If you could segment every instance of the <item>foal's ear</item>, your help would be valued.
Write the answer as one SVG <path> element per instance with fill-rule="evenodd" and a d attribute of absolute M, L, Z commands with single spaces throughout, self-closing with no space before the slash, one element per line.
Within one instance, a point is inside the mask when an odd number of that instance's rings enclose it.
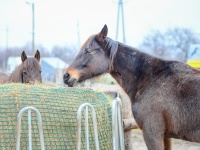
<path fill-rule="evenodd" d="M 101 31 L 98 35 L 98 39 L 101 41 L 104 41 L 107 36 L 108 32 L 108 29 L 106 24 L 105 24 Z"/>
<path fill-rule="evenodd" d="M 39 62 L 40 60 L 40 54 L 39 50 L 37 50 L 35 56 L 35 57 Z"/>
<path fill-rule="evenodd" d="M 21 55 L 21 59 L 23 63 L 27 58 L 27 57 L 24 51 L 23 51 Z"/>

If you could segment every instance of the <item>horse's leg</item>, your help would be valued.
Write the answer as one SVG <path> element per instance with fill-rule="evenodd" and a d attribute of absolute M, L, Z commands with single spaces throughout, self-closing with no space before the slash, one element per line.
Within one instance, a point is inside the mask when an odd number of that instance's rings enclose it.
<path fill-rule="evenodd" d="M 164 137 L 164 147 L 165 149 L 163 150 L 171 150 L 171 138 L 168 138 Z"/>
<path fill-rule="evenodd" d="M 147 146 L 148 150 L 165 150 L 164 147 L 165 146 L 164 141 L 164 121 L 162 117 L 159 117 L 156 113 L 155 115 L 151 115 L 146 118 L 145 119 L 142 125 L 142 128 L 144 140 Z"/>

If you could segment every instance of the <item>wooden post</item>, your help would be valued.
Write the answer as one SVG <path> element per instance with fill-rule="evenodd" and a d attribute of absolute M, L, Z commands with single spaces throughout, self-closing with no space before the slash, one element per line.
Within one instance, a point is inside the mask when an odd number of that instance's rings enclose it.
<path fill-rule="evenodd" d="M 131 109 L 131 104 L 130 100 L 128 96 L 125 92 L 121 90 L 120 95 L 120 96 L 122 103 L 122 114 L 124 129 L 124 138 L 125 150 L 133 150 L 133 147 L 132 134 L 131 130 L 134 129 L 138 128 L 136 123 L 133 117 Z"/>
<path fill-rule="evenodd" d="M 95 90 L 98 90 L 102 92 L 113 92 L 120 93 L 119 96 L 122 102 L 122 115 L 124 131 L 124 138 L 125 146 L 125 150 L 133 150 L 132 132 L 130 131 L 133 129 L 137 129 L 138 127 L 133 117 L 131 109 L 131 102 L 128 96 L 118 84 L 114 85 L 97 84 L 93 85 L 95 84 L 91 85 L 91 88 Z"/>

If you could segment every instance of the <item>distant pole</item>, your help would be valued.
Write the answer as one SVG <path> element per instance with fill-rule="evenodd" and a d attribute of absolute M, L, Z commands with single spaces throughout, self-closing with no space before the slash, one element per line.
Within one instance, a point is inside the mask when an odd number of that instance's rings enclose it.
<path fill-rule="evenodd" d="M 35 14 L 34 10 L 35 12 L 34 8 L 35 10 L 34 6 L 34 2 L 32 2 L 32 55 L 34 55 L 35 43 L 35 17 L 34 12 Z"/>
<path fill-rule="evenodd" d="M 9 28 L 7 24 L 6 29 L 6 51 L 8 51 L 8 38 Z"/>
<path fill-rule="evenodd" d="M 26 1 L 26 4 L 31 5 L 32 9 L 32 55 L 34 55 L 35 47 L 35 11 L 34 0 L 31 2 Z"/>
<path fill-rule="evenodd" d="M 79 20 L 77 23 L 77 32 L 78 36 L 77 34 L 78 38 L 78 50 L 80 47 L 80 35 L 79 24 Z"/>
<path fill-rule="evenodd" d="M 122 21 L 121 19 L 122 22 L 122 26 L 123 38 L 123 43 L 126 43 L 125 34 L 124 19 L 124 13 L 123 6 L 123 2 L 124 1 L 120 0 L 118 2 L 118 6 L 117 21 L 116 36 L 116 40 L 118 40 L 118 36 L 119 26 L 120 12 L 121 12 Z"/>

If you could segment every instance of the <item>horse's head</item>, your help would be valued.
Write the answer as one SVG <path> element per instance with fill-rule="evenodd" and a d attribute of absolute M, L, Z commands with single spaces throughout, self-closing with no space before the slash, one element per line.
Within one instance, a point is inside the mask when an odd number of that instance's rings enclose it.
<path fill-rule="evenodd" d="M 41 71 L 41 67 L 39 62 L 40 60 L 40 53 L 37 49 L 37 51 L 34 57 L 31 57 L 27 58 L 27 57 L 24 51 L 23 51 L 21 55 L 22 65 L 21 69 L 22 69 L 21 71 L 22 83 L 33 83 L 37 80 L 38 82 L 42 82 Z"/>
<path fill-rule="evenodd" d="M 108 30 L 107 26 L 105 25 L 100 32 L 100 33 L 90 36 L 87 41 L 83 44 L 78 54 L 75 59 L 69 66 L 65 71 L 63 77 L 64 83 L 68 85 L 69 86 L 74 86 L 78 83 L 90 78 L 95 77 L 104 73 L 108 72 L 110 67 L 110 52 L 112 45 L 110 44 L 110 40 L 107 36 Z"/>

